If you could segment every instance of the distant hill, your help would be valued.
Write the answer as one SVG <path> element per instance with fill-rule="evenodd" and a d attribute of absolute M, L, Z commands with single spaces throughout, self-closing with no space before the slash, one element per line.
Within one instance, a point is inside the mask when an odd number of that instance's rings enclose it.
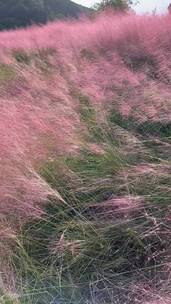
<path fill-rule="evenodd" d="M 49 19 L 53 19 L 56 17 L 64 16 L 65 17 L 72 17 L 77 18 L 80 14 L 84 13 L 88 13 L 90 10 L 87 8 L 81 5 L 77 4 L 72 1 L 68 0 L 44 0 L 44 4 L 47 9 Z"/>
<path fill-rule="evenodd" d="M 67 18 L 65 17 L 77 18 L 80 14 L 89 12 L 89 9 L 81 5 L 79 5 L 69 0 L 14 0 L 0 0 L 0 30 L 13 28 L 24 27 L 32 24 L 33 23 L 45 23 L 50 20 L 53 20 L 57 18 Z"/>

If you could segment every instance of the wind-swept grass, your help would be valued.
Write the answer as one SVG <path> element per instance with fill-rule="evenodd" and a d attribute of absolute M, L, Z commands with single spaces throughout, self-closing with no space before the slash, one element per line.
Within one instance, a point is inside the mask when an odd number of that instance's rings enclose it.
<path fill-rule="evenodd" d="M 167 159 L 157 159 L 145 145 L 144 162 L 142 157 L 132 162 L 131 154 L 135 152 L 131 150 L 125 153 L 124 144 L 117 141 L 109 142 L 109 132 L 113 132 L 110 119 L 107 137 L 103 134 L 99 144 L 104 148 L 99 150 L 95 136 L 94 152 L 91 145 L 81 150 L 79 154 L 71 157 L 59 157 L 45 162 L 39 171 L 41 175 L 51 187 L 63 197 L 64 201 L 60 202 L 50 198 L 45 207 L 45 216 L 41 219 L 27 224 L 20 236 L 22 247 L 27 256 L 24 255 L 23 263 L 26 264 L 26 270 L 19 255 L 19 265 L 23 271 L 22 275 L 26 282 L 30 281 L 36 289 L 32 300 L 35 304 L 41 298 L 41 303 L 45 303 L 53 295 L 59 299 L 59 303 L 78 303 L 89 301 L 89 303 L 124 303 L 132 303 L 150 298 L 155 289 L 164 288 L 165 280 L 169 274 L 167 267 L 170 245 L 168 232 L 170 228 L 169 209 L 171 195 L 170 188 L 170 168 Z M 89 113 L 84 116 L 84 122 L 89 127 L 92 122 L 92 116 L 93 108 Z M 145 296 L 141 286 L 133 287 L 137 280 L 143 286 L 148 286 L 149 290 Z M 48 298 L 46 293 L 48 284 L 50 292 Z M 140 153 L 144 144 L 141 137 Z M 95 116 L 93 122 L 95 126 L 97 122 Z M 91 135 L 92 128 L 87 130 Z M 92 138 L 88 136 L 90 140 L 92 145 Z M 98 128 L 102 128 L 99 123 Z M 149 159 L 147 163 L 147 154 Z"/>
<path fill-rule="evenodd" d="M 43 27 L 33 27 L 29 29 L 1 33 L 0 54 L 0 103 L 1 107 L 0 134 L 0 296 L 1 304 L 76 304 L 80 303 L 91 304 L 144 304 L 163 301 L 168 302 L 170 291 L 170 249 L 171 155 L 171 137 L 170 42 L 171 17 L 165 16 L 135 16 L 131 15 L 119 16 L 109 13 L 98 16 L 95 20 L 70 21 L 53 23 Z"/>

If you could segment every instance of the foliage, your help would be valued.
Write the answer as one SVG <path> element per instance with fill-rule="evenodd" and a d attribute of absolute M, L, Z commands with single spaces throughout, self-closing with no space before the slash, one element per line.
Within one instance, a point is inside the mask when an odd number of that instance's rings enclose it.
<path fill-rule="evenodd" d="M 132 4 L 132 1 L 122 0 L 105 0 L 101 1 L 98 5 L 97 3 L 95 7 L 97 10 L 103 10 L 107 8 L 111 8 L 117 10 L 124 10 L 124 11 L 129 9 L 129 5 Z"/>

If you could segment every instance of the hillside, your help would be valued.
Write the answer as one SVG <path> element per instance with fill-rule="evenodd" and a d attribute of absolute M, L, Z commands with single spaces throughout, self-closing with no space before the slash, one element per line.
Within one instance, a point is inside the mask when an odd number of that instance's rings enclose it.
<path fill-rule="evenodd" d="M 14 0 L 16 1 L 6 0 L 7 1 L 0 0 L 0 30 L 28 26 L 34 23 L 39 23 L 37 24 L 45 23 L 50 20 L 59 19 L 68 17 L 73 18 L 78 18 L 82 14 L 88 14 L 89 9 L 83 6 L 77 4 L 69 0 Z"/>
<path fill-rule="evenodd" d="M 171 245 L 170 240 L 171 218 L 171 64 L 171 16 L 152 16 L 114 15 L 110 12 L 97 16 L 94 20 L 57 21 L 41 27 L 36 26 L 26 29 L 0 33 L 0 213 L 0 303 L 5 304 L 128 304 L 169 304 L 171 300 L 170 275 Z"/>
<path fill-rule="evenodd" d="M 84 13 L 85 14 L 89 13 L 90 10 L 88 8 L 78 4 L 72 1 L 68 0 L 44 0 L 45 6 L 46 7 L 47 7 L 49 19 L 54 19 L 55 17 L 60 15 L 66 17 L 70 17 L 77 18 L 79 15 Z"/>

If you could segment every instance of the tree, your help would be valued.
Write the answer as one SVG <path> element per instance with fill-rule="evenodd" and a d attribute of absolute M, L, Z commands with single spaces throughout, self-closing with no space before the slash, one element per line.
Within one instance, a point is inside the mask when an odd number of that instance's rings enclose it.
<path fill-rule="evenodd" d="M 131 3 L 132 5 L 132 1 L 130 0 L 102 0 L 101 3 L 96 5 L 95 8 L 98 10 L 103 10 L 107 8 L 112 8 L 116 10 L 120 10 L 124 11 L 129 9 L 130 5 Z"/>

